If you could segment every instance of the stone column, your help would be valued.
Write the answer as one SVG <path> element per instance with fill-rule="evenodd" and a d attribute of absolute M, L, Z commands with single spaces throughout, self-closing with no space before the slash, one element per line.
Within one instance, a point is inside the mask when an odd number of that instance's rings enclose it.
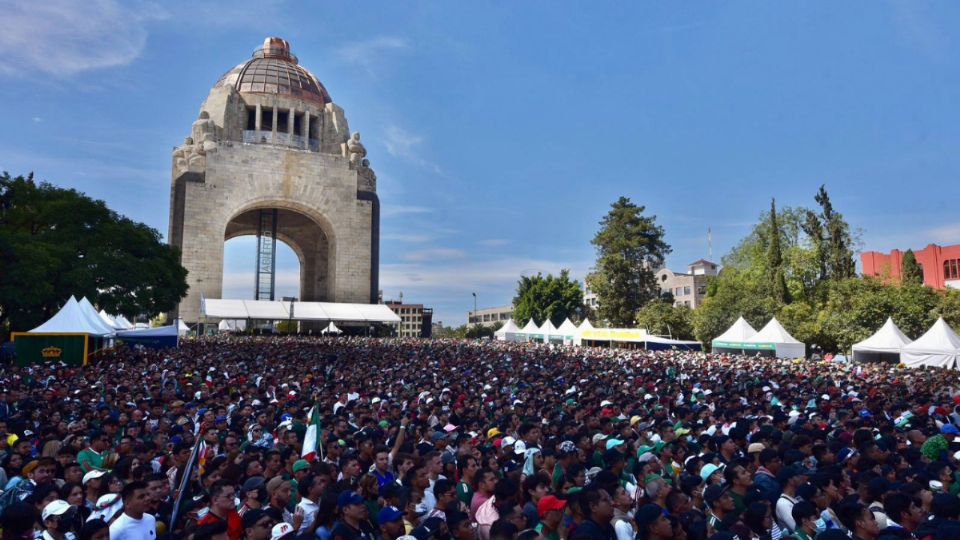
<path fill-rule="evenodd" d="M 302 127 L 304 140 L 304 147 L 306 150 L 310 150 L 310 119 L 311 115 L 307 110 L 304 115 L 304 119 Z"/>
<path fill-rule="evenodd" d="M 257 142 L 259 139 L 259 133 L 262 127 L 262 120 L 261 103 L 256 103 L 255 131 L 256 131 L 255 135 Z"/>
<path fill-rule="evenodd" d="M 276 106 L 273 106 L 272 109 L 273 112 L 272 117 L 272 136 L 271 138 L 272 142 L 276 142 L 276 138 L 278 126 L 278 110 Z"/>
<path fill-rule="evenodd" d="M 288 114 L 288 135 L 294 135 L 294 129 L 296 110 L 292 106 Z"/>

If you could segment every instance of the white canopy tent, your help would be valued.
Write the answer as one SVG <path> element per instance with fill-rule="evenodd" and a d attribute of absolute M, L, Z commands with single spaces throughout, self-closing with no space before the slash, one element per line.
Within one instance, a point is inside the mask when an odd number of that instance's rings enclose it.
<path fill-rule="evenodd" d="M 113 333 L 117 330 L 113 326 L 109 325 L 103 321 L 98 312 L 85 296 L 78 301 L 78 305 L 84 317 L 91 322 L 92 325 L 101 329 L 99 333 L 101 335 L 108 335 Z"/>
<path fill-rule="evenodd" d="M 958 368 L 960 361 L 960 336 L 940 317 L 927 332 L 911 343 L 903 347 L 901 354 L 902 362 L 908 367 L 916 367 L 929 366 L 951 368 Z"/>
<path fill-rule="evenodd" d="M 204 298 L 201 303 L 201 314 L 206 317 L 233 320 L 257 319 L 262 320 L 313 320 L 396 323 L 402 322 L 400 317 L 384 304 L 362 304 L 319 302 L 299 302 L 215 299 Z"/>
<path fill-rule="evenodd" d="M 776 357 L 781 358 L 800 358 L 805 357 L 805 344 L 797 340 L 787 332 L 775 317 L 771 321 L 752 337 L 744 343 L 756 345 L 756 350 L 773 350 Z"/>
<path fill-rule="evenodd" d="M 119 323 L 116 318 L 110 315 L 104 310 L 100 310 L 98 314 L 103 322 L 112 328 L 116 330 L 125 330 L 126 328 Z"/>
<path fill-rule="evenodd" d="M 123 328 L 128 329 L 133 328 L 134 324 L 132 323 L 122 315 L 120 315 L 114 318 Z"/>
<path fill-rule="evenodd" d="M 107 329 L 97 315 L 97 321 L 101 324 L 95 324 L 84 312 L 75 298 L 71 296 L 61 309 L 53 316 L 43 324 L 29 331 L 29 333 L 82 333 L 100 336 L 114 334 L 114 329 Z"/>
<path fill-rule="evenodd" d="M 551 338 L 557 340 L 562 339 L 557 334 L 557 330 L 556 328 L 549 319 L 546 319 L 539 329 L 539 333 L 542 334 L 542 338 L 545 342 L 549 342 Z"/>
<path fill-rule="evenodd" d="M 889 316 L 883 326 L 871 336 L 853 345 L 853 359 L 857 361 L 875 361 L 890 360 L 899 362 L 903 348 L 911 343 L 910 339 L 900 330 Z"/>
<path fill-rule="evenodd" d="M 532 339 L 538 339 L 542 338 L 539 328 L 535 321 L 531 318 L 521 330 L 520 332 L 523 336 L 522 341 L 529 341 Z"/>
<path fill-rule="evenodd" d="M 594 328 L 588 319 L 585 318 L 581 323 L 578 328 L 578 330 L 590 330 Z"/>
<path fill-rule="evenodd" d="M 511 318 L 499 329 L 494 332 L 494 339 L 502 341 L 517 341 L 521 330 L 516 325 L 512 318 Z"/>
<path fill-rule="evenodd" d="M 575 340 L 578 329 L 576 325 L 568 318 L 563 321 L 563 322 L 556 330 L 556 335 L 560 337 L 564 342 L 566 344 L 572 344 Z"/>
<path fill-rule="evenodd" d="M 343 332 L 337 327 L 332 320 L 325 329 L 321 331 L 321 334 L 339 334 Z"/>
<path fill-rule="evenodd" d="M 714 352 L 718 352 L 741 351 L 745 349 L 744 344 L 746 342 L 757 334 L 756 330 L 741 316 L 724 332 L 719 336 L 712 340 L 711 347 Z"/>

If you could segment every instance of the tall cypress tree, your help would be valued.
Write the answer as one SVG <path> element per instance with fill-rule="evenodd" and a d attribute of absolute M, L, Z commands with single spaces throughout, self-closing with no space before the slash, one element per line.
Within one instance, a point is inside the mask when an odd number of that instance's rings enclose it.
<path fill-rule="evenodd" d="M 918 263 L 912 250 L 907 250 L 903 257 L 901 265 L 901 283 L 904 285 L 923 285 L 923 272 L 922 268 Z"/>
<path fill-rule="evenodd" d="M 778 223 L 775 202 L 773 198 L 771 202 L 770 219 L 770 238 L 768 250 L 768 258 L 770 270 L 771 284 L 771 292 L 774 300 L 781 304 L 789 303 L 789 295 L 786 284 L 781 250 L 780 237 L 780 228 Z"/>

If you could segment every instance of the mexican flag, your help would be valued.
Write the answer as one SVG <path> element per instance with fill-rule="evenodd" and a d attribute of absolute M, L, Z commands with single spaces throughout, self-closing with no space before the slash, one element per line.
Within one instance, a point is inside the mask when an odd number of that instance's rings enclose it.
<path fill-rule="evenodd" d="M 309 461 L 314 461 L 320 451 L 320 447 L 321 443 L 320 438 L 320 417 L 319 408 L 316 403 L 311 409 L 309 413 L 309 424 L 306 431 L 301 453 L 302 459 Z"/>

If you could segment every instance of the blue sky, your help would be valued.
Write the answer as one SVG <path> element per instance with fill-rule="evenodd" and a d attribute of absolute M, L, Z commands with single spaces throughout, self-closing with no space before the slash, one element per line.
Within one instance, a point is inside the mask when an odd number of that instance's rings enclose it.
<path fill-rule="evenodd" d="M 595 259 L 590 241 L 610 203 L 623 194 L 658 216 L 674 249 L 667 263 L 676 270 L 707 254 L 706 230 L 712 228 L 715 260 L 746 234 L 772 196 L 782 205 L 812 205 L 816 187 L 825 182 L 838 210 L 863 231 L 864 248 L 883 250 L 960 242 L 960 181 L 960 5 L 949 2 L 336 2 L 117 2 L 113 0 L 21 2 L 0 1 L 0 92 L 6 128 L 0 131 L 0 169 L 76 188 L 167 234 L 171 149 L 184 139 L 208 90 L 221 74 L 247 58 L 267 35 L 281 35 L 345 110 L 352 130 L 361 132 L 377 175 L 383 208 L 381 285 L 386 295 L 433 306 L 443 323 L 463 323 L 477 291 L 481 307 L 509 303 L 519 275 L 568 268 L 580 278 Z M 237 239 L 226 245 L 226 297 L 253 296 L 253 239 Z M 281 294 L 295 293 L 297 266 L 288 248 L 279 258 Z"/>

